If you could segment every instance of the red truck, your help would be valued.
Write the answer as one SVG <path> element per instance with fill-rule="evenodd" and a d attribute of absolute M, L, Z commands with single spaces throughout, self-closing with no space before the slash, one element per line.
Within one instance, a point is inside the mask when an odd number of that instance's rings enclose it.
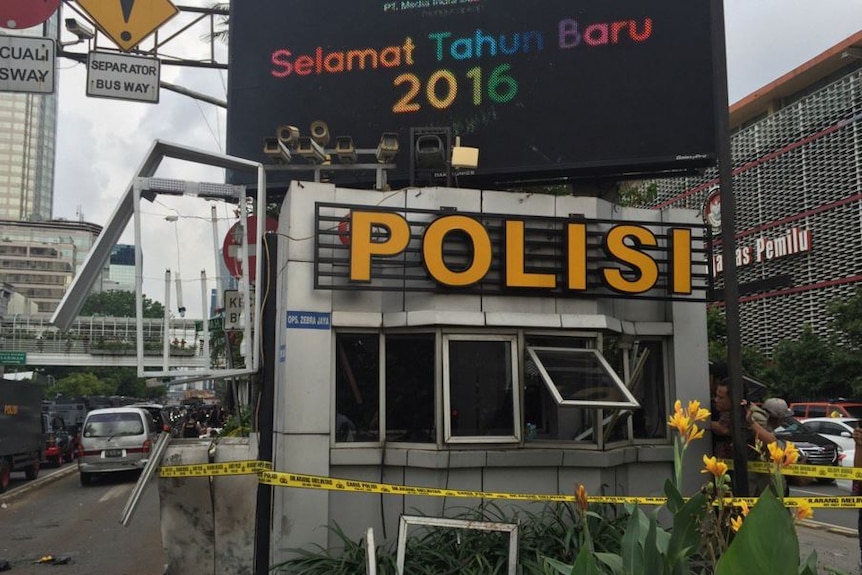
<path fill-rule="evenodd" d="M 32 383 L 0 379 L 0 434 L 0 493 L 5 492 L 8 487 L 11 473 L 15 471 L 23 471 L 29 480 L 37 478 L 44 450 L 41 415 L 43 394 L 40 386 Z"/>

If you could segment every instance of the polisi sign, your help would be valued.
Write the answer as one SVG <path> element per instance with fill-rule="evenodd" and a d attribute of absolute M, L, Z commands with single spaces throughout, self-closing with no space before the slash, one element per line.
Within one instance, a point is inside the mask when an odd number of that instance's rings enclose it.
<path fill-rule="evenodd" d="M 577 213 L 545 215 L 460 211 L 455 208 L 384 207 L 330 202 L 315 202 L 314 288 L 324 290 L 440 293 L 485 296 L 530 296 L 566 298 L 616 298 L 698 302 L 707 302 L 713 282 L 709 267 L 711 252 L 706 242 L 707 228 L 680 211 L 678 222 L 670 219 L 677 211 L 663 213 L 644 211 L 641 219 L 625 219 L 613 211 L 610 217 L 595 217 Z"/>

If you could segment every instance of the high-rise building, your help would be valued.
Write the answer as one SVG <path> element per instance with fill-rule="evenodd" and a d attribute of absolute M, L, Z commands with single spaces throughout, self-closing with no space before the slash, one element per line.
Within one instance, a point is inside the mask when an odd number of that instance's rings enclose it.
<path fill-rule="evenodd" d="M 108 279 L 104 281 L 102 287 L 104 291 L 135 291 L 135 246 L 126 244 L 117 244 L 112 250 L 109 264 Z"/>
<path fill-rule="evenodd" d="M 824 339 L 836 334 L 830 303 L 846 301 L 862 289 L 862 89 L 862 30 L 731 106 L 730 117 L 733 176 L 735 255 L 739 286 L 740 335 L 742 343 L 770 356 L 779 341 L 799 338 L 806 327 Z M 681 207 L 703 210 L 704 222 L 713 229 L 713 272 L 718 288 L 723 287 L 720 196 L 716 169 L 699 176 L 657 181 L 656 208 Z"/>
<path fill-rule="evenodd" d="M 57 94 L 41 94 L 0 92 L 0 220 L 41 221 L 52 219 L 55 152 L 57 117 Z M 44 32 L 42 25 L 23 30 L 0 29 L 0 34 L 19 36 L 43 36 Z M 57 28 L 55 15 L 49 21 L 44 30 L 55 32 Z"/>
<path fill-rule="evenodd" d="M 102 228 L 96 224 L 58 220 L 47 222 L 25 222 L 0 220 L 0 283 L 6 283 L 36 306 L 36 316 L 46 316 L 53 313 L 78 270 L 86 258 Z M 101 291 L 101 283 L 97 283 L 96 290 Z M 107 275 L 103 272 L 100 281 Z"/>

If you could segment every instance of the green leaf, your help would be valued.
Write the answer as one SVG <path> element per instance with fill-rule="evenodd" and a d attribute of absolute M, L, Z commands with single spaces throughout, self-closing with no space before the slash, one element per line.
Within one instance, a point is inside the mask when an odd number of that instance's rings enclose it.
<path fill-rule="evenodd" d="M 649 521 L 644 521 L 645 515 L 637 506 L 630 517 L 621 541 L 621 554 L 623 565 L 623 569 L 628 573 L 639 573 L 643 572 L 643 542 L 646 537 L 646 526 Z"/>
<path fill-rule="evenodd" d="M 650 518 L 650 524 L 644 544 L 644 560 L 642 572 L 651 575 L 661 575 L 667 571 L 667 563 L 664 556 L 659 549 L 657 538 L 658 527 L 656 518 L 654 516 Z"/>
<path fill-rule="evenodd" d="M 618 555 L 613 553 L 608 553 L 596 552 L 594 554 L 597 559 L 604 564 L 609 567 L 614 575 L 624 575 L 625 573 L 623 566 L 622 558 Z"/>
<path fill-rule="evenodd" d="M 545 557 L 544 560 L 546 565 L 554 569 L 554 572 L 564 575 L 571 575 L 573 572 L 574 566 L 566 564 L 551 558 Z"/>
<path fill-rule="evenodd" d="M 817 562 L 818 558 L 816 550 L 813 550 L 809 556 L 806 559 L 799 567 L 799 575 L 817 575 L 818 572 L 817 567 Z"/>
<path fill-rule="evenodd" d="M 735 575 L 741 573 L 769 573 L 779 575 L 796 575 L 799 571 L 799 548 L 797 535 L 791 518 L 787 510 L 770 491 L 766 490 L 743 522 L 742 526 L 731 544 L 717 564 L 716 575 Z"/>
<path fill-rule="evenodd" d="M 667 550 L 667 557 L 670 566 L 674 566 L 679 562 L 687 559 L 690 554 L 699 547 L 700 539 L 699 525 L 706 510 L 706 498 L 704 494 L 699 493 L 690 499 L 674 514 L 673 523 L 673 528 Z"/>
<path fill-rule="evenodd" d="M 675 513 L 681 509 L 685 503 L 684 499 L 674 484 L 670 479 L 666 479 L 664 487 L 664 490 L 667 497 L 667 501 L 666 506 L 671 513 Z"/>
<path fill-rule="evenodd" d="M 602 571 L 599 568 L 593 553 L 585 546 L 581 548 L 581 549 L 571 570 L 571 575 L 603 575 Z"/>

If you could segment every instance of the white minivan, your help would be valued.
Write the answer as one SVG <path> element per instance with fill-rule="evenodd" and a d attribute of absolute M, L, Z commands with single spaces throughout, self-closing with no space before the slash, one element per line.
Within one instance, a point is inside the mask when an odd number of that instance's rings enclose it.
<path fill-rule="evenodd" d="M 94 474 L 136 470 L 143 470 L 160 431 L 149 413 L 143 409 L 134 407 L 116 407 L 92 410 L 87 415 L 82 428 L 77 460 L 81 486 L 89 485 Z"/>

